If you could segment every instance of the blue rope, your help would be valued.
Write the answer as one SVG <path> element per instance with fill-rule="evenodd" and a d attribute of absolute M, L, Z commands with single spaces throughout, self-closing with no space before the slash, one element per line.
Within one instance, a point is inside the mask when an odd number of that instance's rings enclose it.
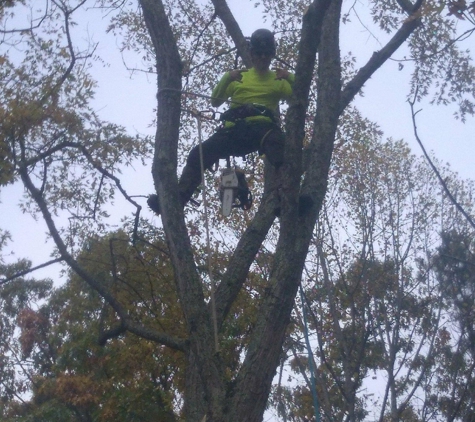
<path fill-rule="evenodd" d="M 319 405 L 316 392 L 315 373 L 314 363 L 312 351 L 310 344 L 309 336 L 308 331 L 307 314 L 303 291 L 302 286 L 300 286 L 300 294 L 301 298 L 303 315 L 304 323 L 304 332 L 308 356 L 310 375 L 311 390 L 312 394 L 313 401 L 315 413 L 315 421 L 320 422 L 320 412 Z"/>

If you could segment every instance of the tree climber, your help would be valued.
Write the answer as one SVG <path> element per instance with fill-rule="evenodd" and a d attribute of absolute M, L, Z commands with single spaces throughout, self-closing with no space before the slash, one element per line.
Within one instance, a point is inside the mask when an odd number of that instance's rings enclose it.
<path fill-rule="evenodd" d="M 232 156 L 243 156 L 256 151 L 265 155 L 271 164 L 277 168 L 283 163 L 284 144 L 285 138 L 275 114 L 278 109 L 279 101 L 290 99 L 294 75 L 283 69 L 270 70 L 270 64 L 276 53 L 276 45 L 273 33 L 266 29 L 258 29 L 252 35 L 250 41 L 250 50 L 253 66 L 249 69 L 236 69 L 225 73 L 213 91 L 211 103 L 213 107 L 218 107 L 230 98 L 231 106 L 221 117 L 225 124 L 202 144 L 204 168 L 209 170 L 218 160 Z M 190 152 L 186 164 L 179 181 L 179 193 L 183 206 L 188 202 L 201 182 L 201 170 L 199 146 L 195 146 Z M 157 195 L 151 195 L 148 199 L 148 205 L 157 214 L 161 214 Z"/>

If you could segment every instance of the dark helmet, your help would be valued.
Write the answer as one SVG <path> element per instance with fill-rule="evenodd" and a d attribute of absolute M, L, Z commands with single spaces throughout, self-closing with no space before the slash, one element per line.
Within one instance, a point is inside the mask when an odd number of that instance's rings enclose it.
<path fill-rule="evenodd" d="M 251 35 L 250 42 L 250 49 L 251 53 L 264 54 L 275 56 L 276 52 L 276 45 L 274 35 L 270 30 L 264 29 L 258 29 Z"/>

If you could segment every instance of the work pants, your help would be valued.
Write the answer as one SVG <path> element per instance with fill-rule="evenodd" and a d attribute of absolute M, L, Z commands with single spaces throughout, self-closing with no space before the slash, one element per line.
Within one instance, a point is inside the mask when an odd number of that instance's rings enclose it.
<path fill-rule="evenodd" d="M 255 152 L 259 152 L 259 154 L 265 154 L 270 163 L 277 168 L 283 163 L 284 146 L 285 138 L 284 134 L 279 126 L 271 122 L 255 122 L 249 123 L 240 121 L 233 126 L 222 128 L 202 143 L 203 164 L 205 169 L 210 170 L 215 163 L 222 159 L 232 156 L 243 156 Z M 181 177 L 179 183 L 180 196 L 184 205 L 188 202 L 194 192 L 201 182 L 201 172 L 200 149 L 198 144 L 191 150 Z"/>

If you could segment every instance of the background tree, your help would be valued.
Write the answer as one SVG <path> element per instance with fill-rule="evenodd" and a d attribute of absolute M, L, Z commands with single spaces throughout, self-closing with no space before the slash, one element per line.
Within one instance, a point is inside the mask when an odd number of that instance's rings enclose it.
<path fill-rule="evenodd" d="M 21 260 L 13 264 L 7 264 L 0 257 L 0 401 L 0 415 L 2 419 L 6 416 L 7 410 L 12 403 L 20 402 L 24 403 L 32 381 L 29 375 L 32 363 L 25 358 L 25 350 L 22 346 L 21 340 L 24 344 L 35 341 L 35 333 L 41 330 L 44 321 L 42 317 L 35 318 L 31 313 L 37 303 L 45 299 L 51 294 L 52 286 L 52 280 L 37 280 L 21 276 L 21 274 L 29 274 L 31 267 L 31 262 Z M 27 322 L 28 327 L 20 336 L 17 322 L 20 317 Z M 1 232 L 0 251 L 4 249 L 8 238 L 8 234 Z M 16 278 L 8 282 L 4 282 L 12 277 Z"/>
<path fill-rule="evenodd" d="M 333 421 L 380 420 L 415 420 L 420 421 L 441 420 L 443 410 L 434 403 L 440 391 L 436 394 L 435 379 L 440 376 L 453 387 L 453 372 L 443 364 L 452 361 L 442 357 L 444 350 L 453 351 L 447 338 L 462 339 L 453 330 L 447 331 L 446 311 L 454 308 L 431 265 L 426 264 L 428 257 L 436 258 L 439 233 L 445 227 L 463 227 L 470 234 L 468 222 L 460 214 L 453 216 L 454 208 L 444 194 L 428 164 L 412 155 L 404 143 L 390 140 L 381 143 L 377 132 L 339 148 L 332 172 L 334 176 L 322 215 L 317 226 L 317 233 L 305 274 L 306 303 L 309 307 L 313 341 L 316 345 L 317 385 L 323 420 Z M 460 182 L 447 168 L 442 172 L 466 210 L 472 212 L 473 183 Z M 290 364 L 308 377 L 306 358 L 297 353 Z M 302 350 L 298 331 L 292 337 L 297 351 Z M 307 381 L 302 387 L 308 404 L 310 391 Z M 470 372 L 473 360 L 470 356 L 465 365 Z M 298 389 L 290 399 L 296 401 L 301 393 Z"/>
<path fill-rule="evenodd" d="M 124 330 L 109 313 L 100 296 L 79 277 L 72 273 L 68 282 L 50 294 L 47 301 L 37 310 L 29 309 L 19 315 L 18 326 L 21 331 L 19 339 L 24 357 L 32 362 L 27 370 L 33 399 L 26 405 L 11 405 L 5 415 L 5 420 L 27 420 L 31 419 L 84 421 L 117 419 L 122 420 L 155 420 L 176 421 L 174 410 L 183 386 L 183 363 L 180 357 L 157 344 L 136 336 L 121 336 Z M 170 268 L 159 242 L 139 250 L 131 246 L 125 233 L 120 231 L 102 239 L 91 239 L 78 258 L 89 271 L 111 287 L 135 318 L 149 321 L 151 325 L 157 324 L 178 335 L 181 330 L 174 292 L 170 285 Z M 103 330 L 107 324 L 114 326 L 116 338 L 105 345 L 106 340 L 111 333 Z M 33 323 L 42 320 L 41 326 Z"/>
<path fill-rule="evenodd" d="M 441 369 L 436 378 L 437 382 L 433 392 L 433 400 L 448 421 L 458 420 L 467 421 L 473 419 L 475 414 L 473 393 L 475 362 L 475 347 L 474 292 L 474 268 L 473 235 L 469 232 L 456 229 L 442 233 L 442 243 L 433 259 L 434 269 L 438 279 L 441 292 L 447 300 L 446 323 L 444 329 L 445 336 L 438 359 Z"/>
<path fill-rule="evenodd" d="M 4 342 L 9 351 L 16 344 L 17 356 L 5 352 L 5 369 L 9 368 L 12 383 L 17 372 L 14 367 L 23 361 L 23 389 L 16 388 L 18 398 L 27 391 L 33 396 L 27 400 L 6 400 L 2 420 L 69 420 L 73 421 L 94 420 L 154 420 L 173 421 L 179 419 L 185 387 L 183 354 L 135 335 L 124 335 L 124 327 L 111 314 L 101 297 L 78 276 L 71 272 L 67 284 L 43 294 L 43 302 L 39 307 L 31 306 L 4 311 L 5 316 L 12 314 L 11 330 L 5 330 L 16 341 Z M 90 239 L 77 257 L 84 267 L 110 287 L 125 306 L 131 318 L 141 321 L 152 329 L 164 330 L 177 336 L 184 334 L 166 247 L 158 232 L 154 238 L 150 232 L 148 237 L 154 243 L 131 246 L 127 232 L 120 231 L 101 238 Z M 246 347 L 247 334 L 254 321 L 257 306 L 256 299 L 263 291 L 263 277 L 255 273 L 239 295 L 231 311 L 234 315 L 224 326 L 221 356 L 229 369 L 226 380 L 231 383 L 231 369 L 239 368 L 241 351 Z M 10 282 L 2 292 L 6 296 L 19 286 Z M 33 293 L 23 294 L 25 298 L 33 299 Z M 19 280 L 26 288 L 31 286 Z"/>
<path fill-rule="evenodd" d="M 379 27 L 389 35 L 387 43 L 356 72 L 340 54 L 342 2 L 325 0 L 285 5 L 267 0 L 264 7 L 275 19 L 275 28 L 286 27 L 292 30 L 282 36 L 282 46 L 298 45 L 297 53 L 288 59 L 297 74 L 293 97 L 285 116 L 287 143 L 280 198 L 265 186 L 258 210 L 230 252 L 211 302 L 209 276 L 200 272 L 200 250 L 193 249 L 184 215 L 178 201 L 177 176 L 182 143 L 192 133 L 185 112 L 191 101 L 182 92 L 200 81 L 200 91 L 218 77 L 220 67 L 207 66 L 207 77 L 200 79 L 203 57 L 221 53 L 223 45 L 235 47 L 245 65 L 250 66 L 246 40 L 224 0 L 204 4 L 187 1 L 178 3 L 155 0 L 139 0 L 140 11 L 121 3 L 116 22 L 128 23 L 127 46 L 139 49 L 157 75 L 157 108 L 152 173 L 163 210 L 162 218 L 184 332 L 176 333 L 141 314 L 137 319 L 129 311 L 127 301 L 107 281 L 106 274 L 95 273 L 78 258 L 83 242 L 108 230 L 107 202 L 119 192 L 136 211 L 131 232 L 134 243 L 146 241 L 140 230 L 139 205 L 123 187 L 119 176 L 121 167 L 147 157 L 151 146 L 146 139 L 127 136 L 122 127 L 100 120 L 88 104 L 93 96 L 94 84 L 88 74 L 88 64 L 93 57 L 93 44 L 75 45 L 73 18 L 89 2 L 58 0 L 46 4 L 41 14 L 20 32 L 25 39 L 14 38 L 17 32 L 6 25 L 4 45 L 22 42 L 25 54 L 19 59 L 5 54 L 0 102 L 2 148 L 10 164 L 6 181 L 21 180 L 28 193 L 25 210 L 42 216 L 55 243 L 57 257 L 91 287 L 107 305 L 109 315 L 102 340 L 115 338 L 118 332 L 132 334 L 182 353 L 186 363 L 183 411 L 186 420 L 261 420 L 280 358 L 294 302 L 326 191 L 335 141 L 345 127 L 350 134 L 354 115 L 348 106 L 369 78 L 407 41 L 408 55 L 416 63 L 412 89 L 425 96 L 434 86 L 438 102 L 458 101 L 462 118 L 473 111 L 473 71 L 466 52 L 460 52 L 453 41 L 456 36 L 452 17 L 442 16 L 440 7 L 428 2 L 372 3 L 370 11 Z M 252 328 L 247 333 L 241 361 L 223 359 L 221 349 L 232 310 L 274 222 L 273 210 L 280 199 L 282 212 L 277 228 L 278 237 L 269 267 L 266 289 L 261 293 Z M 298 214 L 298 194 L 311 194 L 315 204 L 304 217 Z M 401 255 L 396 266 L 399 283 L 407 273 Z M 114 11 L 118 4 L 104 0 L 97 4 Z M 347 385 L 356 384 L 352 374 L 346 374 Z M 403 252 L 394 236 L 394 250 Z M 443 50 L 445 60 L 434 59 Z M 265 180 L 273 183 L 271 170 Z M 61 222 L 65 214 L 69 219 L 67 225 Z M 402 411 L 392 403 L 391 411 Z M 464 8 L 463 13 L 470 15 L 472 9 Z M 406 218 L 401 208 L 396 215 Z M 119 274 L 111 267 L 114 278 Z"/>

